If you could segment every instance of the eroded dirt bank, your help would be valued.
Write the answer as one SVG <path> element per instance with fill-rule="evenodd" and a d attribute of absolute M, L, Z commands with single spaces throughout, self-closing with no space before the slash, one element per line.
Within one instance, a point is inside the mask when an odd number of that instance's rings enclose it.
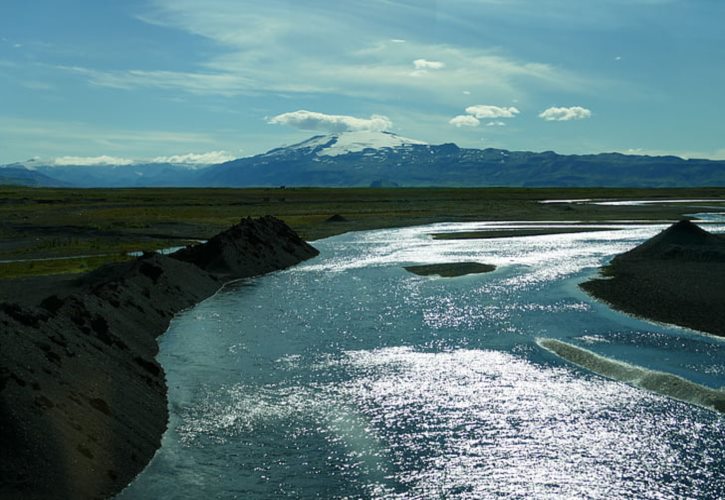
<path fill-rule="evenodd" d="M 214 294 L 226 281 L 262 274 L 294 265 L 319 253 L 282 222 L 272 217 L 246 219 L 203 244 L 166 256 L 151 253 L 128 263 L 107 266 L 59 287 L 36 304 L 8 301 L 0 303 L 0 490 L 0 498 L 105 498 L 121 490 L 148 462 L 159 445 L 167 423 L 166 387 L 163 370 L 154 359 L 158 351 L 156 338 L 165 332 L 173 315 Z"/>

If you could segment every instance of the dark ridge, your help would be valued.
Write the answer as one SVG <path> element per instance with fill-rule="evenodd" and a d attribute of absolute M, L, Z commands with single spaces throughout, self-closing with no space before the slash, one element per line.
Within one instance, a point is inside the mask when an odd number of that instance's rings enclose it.
<path fill-rule="evenodd" d="M 169 256 L 150 253 L 126 263 L 109 265 L 66 284 L 34 305 L 0 304 L 0 499 L 106 498 L 120 492 L 146 465 L 159 446 L 168 421 L 164 370 L 155 360 L 158 348 L 155 338 L 165 332 L 174 314 L 214 294 L 223 282 L 282 269 L 318 254 L 279 219 L 264 217 L 256 220 L 246 219 L 203 244 L 188 248 Z"/>

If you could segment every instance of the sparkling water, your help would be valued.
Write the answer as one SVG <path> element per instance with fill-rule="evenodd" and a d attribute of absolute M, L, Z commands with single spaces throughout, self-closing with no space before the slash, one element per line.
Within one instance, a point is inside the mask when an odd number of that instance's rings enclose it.
<path fill-rule="evenodd" d="M 162 341 L 159 359 L 168 373 L 170 420 L 161 448 L 149 466 L 120 498 L 147 498 L 721 498 L 725 496 L 725 418 L 718 413 L 599 376 L 559 358 L 536 343 L 552 337 L 618 361 L 676 375 L 717 390 L 725 384 L 725 341 L 696 332 L 644 321 L 613 311 L 584 294 L 576 285 L 595 275 L 600 265 L 666 227 L 611 223 L 608 231 L 486 240 L 432 240 L 429 233 L 532 227 L 526 222 L 448 224 L 347 234 L 315 242 L 322 255 L 289 270 L 231 284 L 215 296 L 176 317 Z M 455 278 L 421 277 L 405 272 L 403 265 L 471 261 L 497 265 L 496 272 Z"/>

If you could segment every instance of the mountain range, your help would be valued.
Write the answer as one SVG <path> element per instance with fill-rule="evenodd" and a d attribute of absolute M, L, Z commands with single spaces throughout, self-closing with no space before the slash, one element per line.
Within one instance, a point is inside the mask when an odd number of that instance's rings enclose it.
<path fill-rule="evenodd" d="M 618 153 L 606 153 L 583 155 L 562 155 L 551 151 L 541 152 L 512 151 L 492 148 L 481 149 L 461 148 L 452 143 L 433 145 L 387 132 L 348 132 L 339 134 L 316 136 L 294 145 L 274 149 L 265 153 L 208 166 L 141 162 L 129 165 L 53 165 L 35 161 L 0 166 L 0 183 L 36 186 L 111 187 L 215 187 L 322 186 L 330 187 L 443 186 L 580 187 L 690 187 L 725 186 L 725 161 L 680 158 L 675 156 L 626 155 Z"/>

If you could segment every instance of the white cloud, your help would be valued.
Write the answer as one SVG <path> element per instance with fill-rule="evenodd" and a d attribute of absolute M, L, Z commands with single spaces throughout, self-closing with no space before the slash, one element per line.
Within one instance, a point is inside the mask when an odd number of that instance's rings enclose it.
<path fill-rule="evenodd" d="M 550 107 L 538 115 L 541 118 L 547 121 L 566 121 L 590 118 L 592 114 L 591 110 L 578 106 L 571 107 Z"/>
<path fill-rule="evenodd" d="M 469 115 L 459 115 L 449 120 L 449 124 L 453 125 L 459 128 L 464 127 L 476 127 L 480 125 L 480 121 L 476 117 Z"/>
<path fill-rule="evenodd" d="M 506 123 L 502 121 L 491 121 L 485 124 L 488 127 L 505 127 L 506 125 Z"/>
<path fill-rule="evenodd" d="M 165 156 L 160 156 L 152 159 L 151 162 L 156 163 L 174 163 L 183 164 L 206 165 L 216 164 L 234 160 L 236 157 L 226 151 L 210 151 L 212 152 L 200 153 L 193 153 Z"/>
<path fill-rule="evenodd" d="M 284 113 L 268 119 L 268 123 L 273 124 L 280 124 L 287 125 L 305 130 L 313 130 L 331 133 L 337 133 L 349 131 L 383 131 L 391 129 L 393 124 L 388 117 L 380 115 L 373 115 L 369 118 L 361 118 L 344 115 L 333 115 L 303 110 L 299 110 L 292 112 Z"/>
<path fill-rule="evenodd" d="M 435 61 L 423 59 L 417 59 L 413 61 L 413 63 L 416 70 L 437 70 L 445 68 L 445 63 L 439 61 Z"/>
<path fill-rule="evenodd" d="M 465 112 L 479 119 L 500 118 L 512 118 L 519 114 L 519 110 L 515 107 L 502 107 L 490 105 L 474 105 L 466 108 Z"/>
<path fill-rule="evenodd" d="M 134 163 L 133 160 L 122 158 L 103 155 L 101 156 L 90 157 L 70 156 L 65 156 L 54 159 L 53 164 L 57 166 L 90 166 L 101 165 L 105 166 L 114 165 L 129 165 Z"/>

